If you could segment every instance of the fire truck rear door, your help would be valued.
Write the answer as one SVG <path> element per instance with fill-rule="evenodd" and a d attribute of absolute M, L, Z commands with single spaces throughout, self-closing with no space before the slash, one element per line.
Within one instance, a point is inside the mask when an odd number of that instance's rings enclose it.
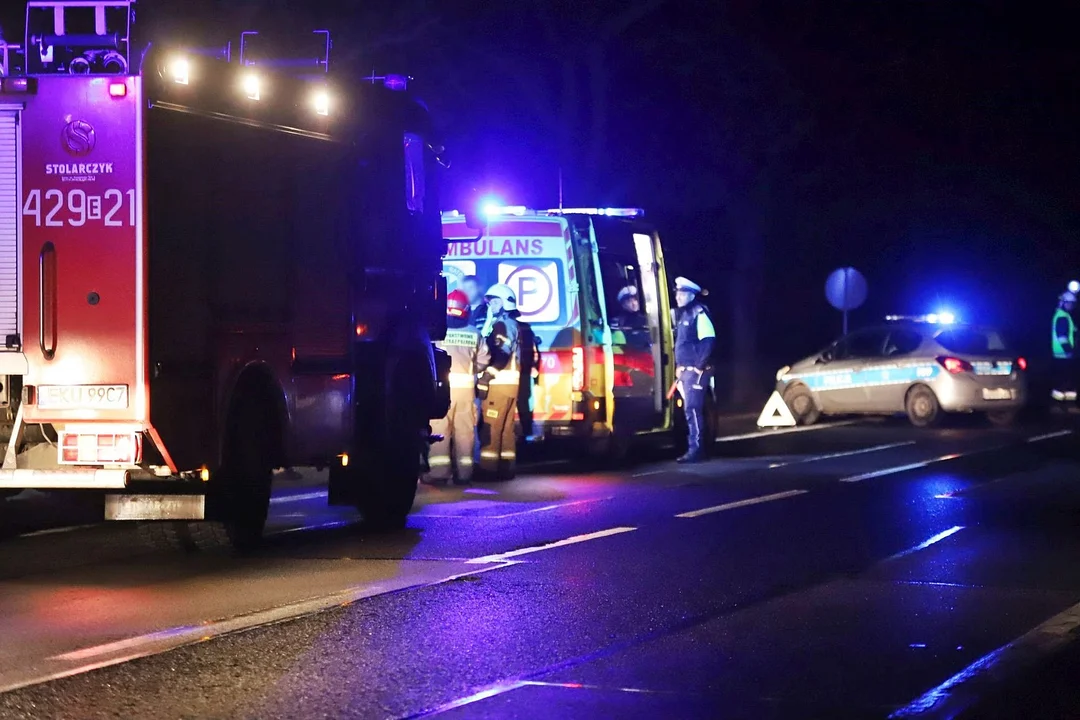
<path fill-rule="evenodd" d="M 141 83 L 138 77 L 55 76 L 38 78 L 37 92 L 28 96 L 22 123 L 24 349 L 30 366 L 26 382 L 35 388 L 35 401 L 24 410 L 28 422 L 101 421 L 143 422 L 147 419 L 145 293 L 142 197 L 142 130 L 139 98 Z"/>

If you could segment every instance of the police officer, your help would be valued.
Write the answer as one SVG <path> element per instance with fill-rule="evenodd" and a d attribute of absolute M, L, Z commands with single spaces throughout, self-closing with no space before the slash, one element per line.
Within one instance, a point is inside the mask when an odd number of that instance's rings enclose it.
<path fill-rule="evenodd" d="M 447 331 L 445 339 L 435 344 L 446 351 L 451 359 L 449 381 L 451 393 L 451 405 L 446 417 L 432 422 L 432 433 L 444 436 L 442 440 L 433 444 L 429 452 L 429 471 L 422 480 L 429 484 L 443 483 L 452 480 L 457 484 L 468 484 L 473 478 L 476 419 L 476 376 L 486 369 L 490 360 L 489 350 L 479 332 L 470 324 L 468 298 L 462 290 L 453 290 L 447 296 Z"/>
<path fill-rule="evenodd" d="M 478 384 L 482 391 L 486 388 L 486 395 L 481 405 L 483 426 L 481 430 L 480 469 L 483 479 L 502 480 L 514 478 L 516 463 L 515 411 L 520 387 L 521 363 L 518 322 L 509 314 L 517 308 L 515 295 L 509 286 L 499 283 L 490 287 L 485 296 L 488 307 L 488 322 L 485 326 L 487 344 L 491 354 L 491 363 Z"/>
<path fill-rule="evenodd" d="M 1055 368 L 1055 384 L 1051 394 L 1054 401 L 1077 401 L 1075 341 L 1076 326 L 1072 315 L 1076 302 L 1076 293 L 1080 288 L 1080 284 L 1073 281 L 1059 299 L 1058 305 L 1053 316 L 1051 342 Z"/>
<path fill-rule="evenodd" d="M 678 463 L 693 463 L 704 459 L 703 436 L 707 424 L 704 416 L 706 393 L 710 391 L 712 375 L 711 355 L 715 339 L 715 330 L 707 308 L 698 300 L 698 296 L 706 294 L 699 285 L 684 277 L 677 277 L 675 283 L 675 296 L 677 307 L 674 311 L 675 358 L 677 382 L 683 400 L 688 429 L 688 451 L 678 459 Z"/>

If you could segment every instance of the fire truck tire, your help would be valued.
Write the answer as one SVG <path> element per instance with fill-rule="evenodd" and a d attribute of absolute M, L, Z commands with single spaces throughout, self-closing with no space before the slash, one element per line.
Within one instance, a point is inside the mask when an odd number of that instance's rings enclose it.
<path fill-rule="evenodd" d="M 403 528 L 414 503 L 421 469 L 421 457 L 425 448 L 430 398 L 421 379 L 432 373 L 432 358 L 420 352 L 391 353 L 384 366 L 382 407 L 378 410 L 381 421 L 371 437 L 364 438 L 363 463 L 356 471 L 363 474 L 358 480 L 357 508 L 362 516 L 365 528 L 378 531 L 390 531 Z"/>
<path fill-rule="evenodd" d="M 188 535 L 193 549 L 206 550 L 228 547 L 241 551 L 251 550 L 261 543 L 270 504 L 272 473 L 275 462 L 273 443 L 280 442 L 281 436 L 276 420 L 278 411 L 274 403 L 272 390 L 260 381 L 242 378 L 236 389 L 237 399 L 229 415 L 222 467 L 211 475 L 208 503 L 214 510 L 215 520 L 188 523 Z"/>

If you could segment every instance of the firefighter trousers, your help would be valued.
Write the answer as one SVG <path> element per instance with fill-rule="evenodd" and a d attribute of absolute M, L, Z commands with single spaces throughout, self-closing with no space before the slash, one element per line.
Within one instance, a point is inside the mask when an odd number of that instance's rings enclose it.
<path fill-rule="evenodd" d="M 477 420 L 476 415 L 475 391 L 467 388 L 451 388 L 451 404 L 447 416 L 431 423 L 433 433 L 444 436 L 442 440 L 432 445 L 429 452 L 428 460 L 430 471 L 427 477 L 431 480 L 447 480 L 454 479 L 460 482 L 469 482 L 473 477 L 475 432 Z"/>
<path fill-rule="evenodd" d="M 483 424 L 479 466 L 485 477 L 496 479 L 510 479 L 514 477 L 516 468 L 516 449 L 515 412 L 517 403 L 518 385 L 502 385 L 492 384 L 482 406 L 482 416 Z"/>

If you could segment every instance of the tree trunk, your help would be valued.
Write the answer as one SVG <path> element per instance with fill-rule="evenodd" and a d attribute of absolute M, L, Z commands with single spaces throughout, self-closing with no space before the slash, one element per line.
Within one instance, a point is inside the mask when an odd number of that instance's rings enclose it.
<path fill-rule="evenodd" d="M 599 195 L 600 175 L 607 148 L 606 136 L 608 121 L 608 110 L 607 95 L 608 75 L 606 65 L 606 50 L 602 43 L 596 42 L 590 45 L 587 55 L 590 93 L 589 106 L 590 118 L 585 159 L 586 190 L 596 203 L 601 201 Z"/>
<path fill-rule="evenodd" d="M 764 293 L 764 238 L 762 215 L 769 194 L 767 183 L 760 181 L 732 210 L 735 240 L 735 266 L 730 285 L 729 305 L 732 326 L 730 336 L 733 347 L 730 355 L 732 363 L 732 404 L 741 409 L 748 409 L 759 402 L 763 404 L 766 398 L 760 396 L 769 389 L 762 385 L 764 358 L 759 357 L 758 348 L 759 331 L 764 318 L 760 317 L 761 299 Z"/>

